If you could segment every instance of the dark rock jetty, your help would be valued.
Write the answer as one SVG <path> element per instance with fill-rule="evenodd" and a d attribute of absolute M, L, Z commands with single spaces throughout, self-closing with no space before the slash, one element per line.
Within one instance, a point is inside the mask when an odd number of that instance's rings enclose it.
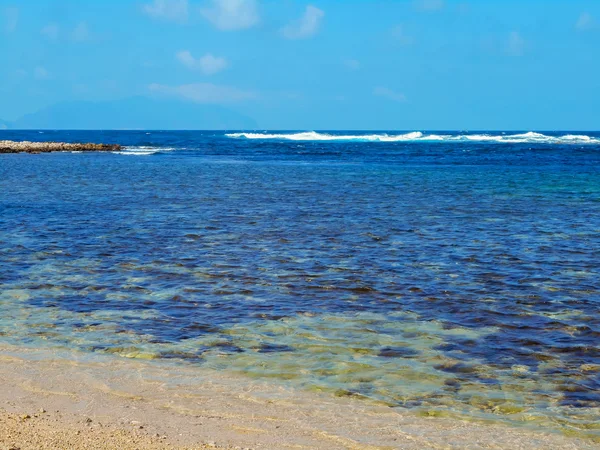
<path fill-rule="evenodd" d="M 117 144 L 74 143 L 54 142 L 45 142 L 15 141 L 0 140 L 0 153 L 32 153 L 65 152 L 71 152 L 75 151 L 82 152 L 119 151 L 123 148 Z"/>

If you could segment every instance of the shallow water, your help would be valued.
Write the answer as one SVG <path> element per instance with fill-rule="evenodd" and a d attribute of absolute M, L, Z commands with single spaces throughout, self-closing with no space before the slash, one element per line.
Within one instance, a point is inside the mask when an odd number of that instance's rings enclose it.
<path fill-rule="evenodd" d="M 219 132 L 1 132 L 0 139 L 118 142 L 130 147 L 120 154 L 0 155 L 0 341 L 22 345 L 72 349 L 137 358 L 156 358 L 244 373 L 251 377 L 274 378 L 308 388 L 377 400 L 396 407 L 412 408 L 424 415 L 449 415 L 510 422 L 600 437 L 600 153 L 599 134 L 578 132 L 537 135 L 515 143 L 513 138 L 367 142 L 358 138 L 296 141 L 288 138 L 248 139 Z M 463 136 L 457 133 L 433 132 L 426 135 Z M 591 139 L 563 139 L 571 134 Z"/>

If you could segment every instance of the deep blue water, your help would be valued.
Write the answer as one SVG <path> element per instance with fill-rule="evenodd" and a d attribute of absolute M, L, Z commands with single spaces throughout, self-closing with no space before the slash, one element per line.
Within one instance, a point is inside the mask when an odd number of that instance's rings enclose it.
<path fill-rule="evenodd" d="M 299 135 L 289 132 L 263 136 L 191 131 L 0 131 L 0 139 L 119 143 L 128 147 L 121 153 L 0 155 L 0 341 L 141 358 L 160 358 L 286 380 L 311 389 L 331 390 L 334 394 L 362 396 L 433 415 L 455 414 L 600 435 L 600 133 L 405 133 L 343 132 Z"/>

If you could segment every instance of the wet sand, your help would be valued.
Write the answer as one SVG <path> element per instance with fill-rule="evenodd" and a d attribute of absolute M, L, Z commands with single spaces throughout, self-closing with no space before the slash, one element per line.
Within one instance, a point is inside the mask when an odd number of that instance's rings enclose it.
<path fill-rule="evenodd" d="M 350 398 L 336 398 L 327 394 L 299 391 L 278 384 L 253 381 L 191 366 L 172 366 L 151 361 L 109 357 L 96 357 L 75 353 L 49 353 L 12 347 L 0 347 L 0 448 L 28 449 L 59 448 L 79 449 L 88 448 L 156 449 L 169 448 L 344 449 L 488 449 L 585 449 L 600 448 L 597 443 L 556 434 L 547 434 L 504 426 L 450 419 L 420 417 L 409 412 Z"/>

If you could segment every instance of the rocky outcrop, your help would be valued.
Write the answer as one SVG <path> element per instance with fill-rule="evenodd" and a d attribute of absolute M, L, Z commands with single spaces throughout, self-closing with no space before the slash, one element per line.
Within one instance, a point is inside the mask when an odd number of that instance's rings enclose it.
<path fill-rule="evenodd" d="M 54 142 L 46 142 L 14 141 L 0 140 L 0 153 L 42 153 L 66 151 L 70 152 L 75 151 L 86 152 L 117 151 L 121 150 L 121 145 L 115 144 L 74 143 Z"/>

